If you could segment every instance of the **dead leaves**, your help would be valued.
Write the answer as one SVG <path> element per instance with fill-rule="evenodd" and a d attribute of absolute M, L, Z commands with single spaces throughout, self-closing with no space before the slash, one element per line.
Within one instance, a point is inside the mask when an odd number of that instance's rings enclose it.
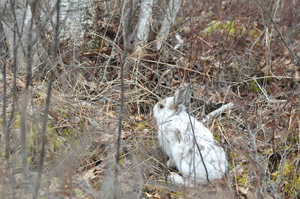
<path fill-rule="evenodd" d="M 145 195 L 150 199 L 161 199 L 161 196 L 157 193 L 156 192 L 151 194 L 150 194 L 146 192 L 145 191 Z"/>

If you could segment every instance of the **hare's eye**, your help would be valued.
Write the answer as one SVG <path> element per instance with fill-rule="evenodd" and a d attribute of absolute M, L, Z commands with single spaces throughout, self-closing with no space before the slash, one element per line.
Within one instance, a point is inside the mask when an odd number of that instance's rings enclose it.
<path fill-rule="evenodd" d="M 161 109 L 165 107 L 164 106 L 163 104 L 160 104 L 160 107 Z"/>

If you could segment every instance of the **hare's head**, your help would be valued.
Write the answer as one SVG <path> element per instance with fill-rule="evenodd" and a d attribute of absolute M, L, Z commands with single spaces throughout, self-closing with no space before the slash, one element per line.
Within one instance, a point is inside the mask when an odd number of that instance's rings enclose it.
<path fill-rule="evenodd" d="M 189 86 L 184 86 L 186 87 L 180 87 L 175 93 L 174 97 L 169 97 L 164 99 L 160 101 L 155 105 L 153 109 L 154 117 L 156 120 L 157 124 L 161 124 L 167 121 L 172 116 L 180 113 L 181 112 L 185 111 L 185 104 L 189 98 Z"/>

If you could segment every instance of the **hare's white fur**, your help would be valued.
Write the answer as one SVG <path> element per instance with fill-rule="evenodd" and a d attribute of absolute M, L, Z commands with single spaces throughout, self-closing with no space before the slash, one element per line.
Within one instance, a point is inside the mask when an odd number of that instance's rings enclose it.
<path fill-rule="evenodd" d="M 214 139 L 213 134 L 200 122 L 190 115 L 185 111 L 184 100 L 179 100 L 184 97 L 178 95 L 184 95 L 187 93 L 181 92 L 176 92 L 175 97 L 166 98 L 156 104 L 153 110 L 158 128 L 158 139 L 163 151 L 169 158 L 167 165 L 169 167 L 176 167 L 182 174 L 183 178 L 177 174 L 172 172 L 168 178 L 175 184 L 184 184 L 190 186 L 196 181 L 197 184 L 205 185 L 209 183 L 206 176 L 205 164 L 208 173 L 208 177 L 211 182 L 224 176 L 227 166 L 227 160 L 226 155 L 222 147 L 221 148 Z M 195 141 L 197 142 L 204 160 L 204 164 L 202 162 L 200 154 Z M 194 141 L 193 130 L 195 134 L 195 139 Z"/>

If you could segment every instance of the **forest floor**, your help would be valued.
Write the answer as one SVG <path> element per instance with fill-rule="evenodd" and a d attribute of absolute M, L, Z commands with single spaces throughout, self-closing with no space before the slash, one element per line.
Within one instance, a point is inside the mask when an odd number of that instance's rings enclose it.
<path fill-rule="evenodd" d="M 124 66 L 125 104 L 125 112 L 122 124 L 119 170 L 119 198 L 268 198 L 296 198 L 300 189 L 299 152 L 300 125 L 299 102 L 299 63 L 295 62 L 294 56 L 300 58 L 299 16 L 292 19 L 294 8 L 291 16 L 283 7 L 274 12 L 269 5 L 267 10 L 274 18 L 275 27 L 270 19 L 255 2 L 243 1 L 234 5 L 225 0 L 216 13 L 212 4 L 190 10 L 190 6 L 184 5 L 162 49 L 157 51 L 155 46 L 156 32 L 154 27 L 150 33 L 149 44 L 139 51 L 134 51 L 131 47 Z M 115 167 L 115 159 L 120 111 L 121 85 L 120 70 L 124 47 L 122 37 L 115 39 L 120 22 L 116 15 L 108 21 L 106 16 L 100 16 L 93 27 L 86 34 L 79 48 L 75 48 L 71 40 L 60 44 L 58 62 L 52 89 L 49 117 L 47 125 L 44 167 L 41 188 L 39 192 L 40 198 L 112 198 Z M 152 113 L 153 108 L 160 98 L 172 96 L 183 81 L 192 85 L 192 94 L 189 112 L 200 121 L 208 114 L 226 104 L 231 103 L 235 105 L 206 122 L 205 126 L 212 131 L 216 139 L 226 151 L 229 163 L 228 172 L 224 178 L 208 186 L 197 186 L 190 188 L 170 184 L 166 178 L 171 169 L 166 166 L 166 157 L 162 154 L 157 138 L 157 128 Z M 20 107 L 13 108 L 13 94 L 7 96 L 7 118 L 10 118 L 10 168 L 5 159 L 5 148 L 1 147 L 0 177 L 11 172 L 11 178 L 0 178 L 0 192 L 4 197 L 11 194 L 18 198 L 31 198 L 29 186 L 35 182 L 41 151 L 41 132 L 47 95 L 47 87 L 50 69 L 46 69 L 34 78 L 30 87 L 30 100 L 26 125 L 27 129 L 27 147 L 30 181 L 25 180 L 22 173 L 20 137 L 21 115 Z M 16 82 L 18 101 L 21 107 L 26 82 L 26 75 L 19 75 Z M 175 50 L 177 33 L 185 41 L 184 45 Z M 9 71 L 7 75 L 8 84 L 13 85 L 13 73 Z M 4 147 L 4 134 L 0 136 Z"/>

